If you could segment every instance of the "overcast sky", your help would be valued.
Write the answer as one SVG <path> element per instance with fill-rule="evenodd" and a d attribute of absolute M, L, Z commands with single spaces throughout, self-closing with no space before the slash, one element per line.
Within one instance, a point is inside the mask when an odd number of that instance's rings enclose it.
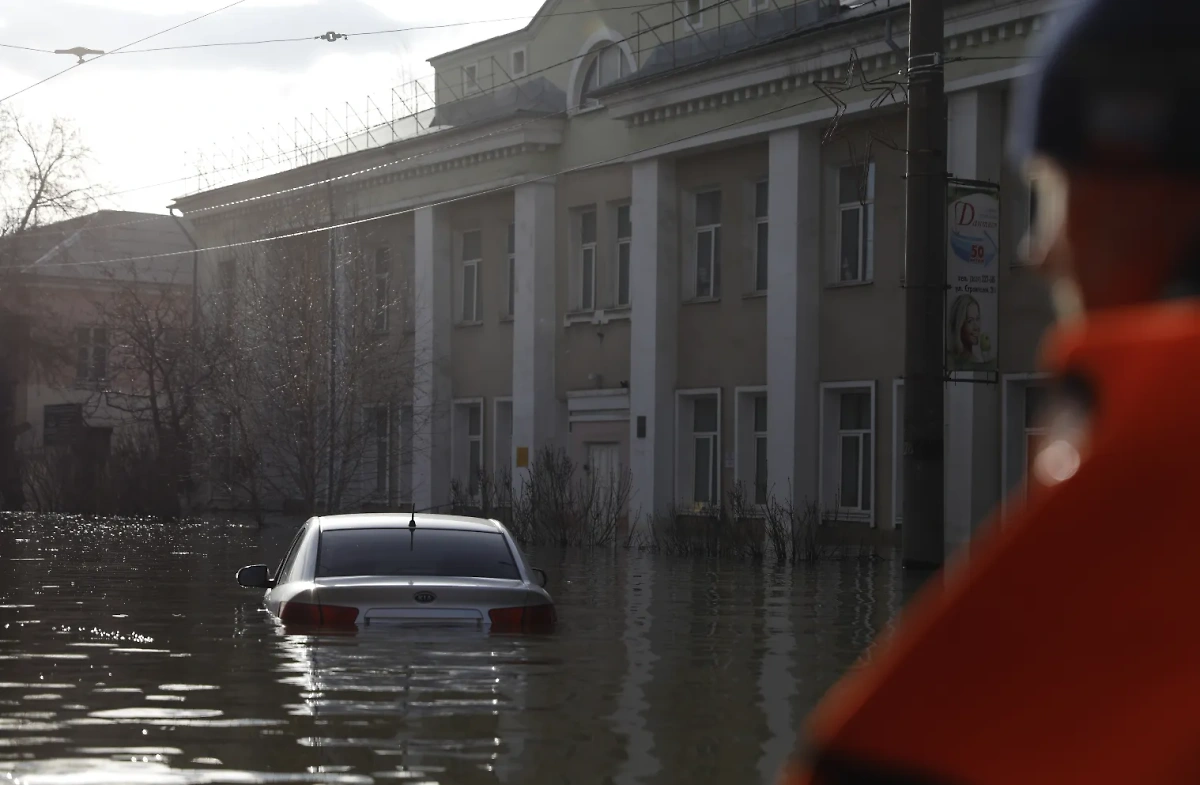
<path fill-rule="evenodd" d="M 332 107 L 343 118 L 347 100 L 361 112 L 371 94 L 385 103 L 389 88 L 411 77 L 428 74 L 427 57 L 524 26 L 542 0 L 422 2 L 415 0 L 246 0 L 241 4 L 130 49 L 320 35 L 328 31 L 346 33 L 452 23 L 454 27 L 355 37 L 328 43 L 320 40 L 111 55 L 75 69 L 9 101 L 29 120 L 43 121 L 56 114 L 74 120 L 92 150 L 94 178 L 109 190 L 125 190 L 182 177 L 181 181 L 111 197 L 102 206 L 163 212 L 173 198 L 194 190 L 197 150 L 252 144 L 249 136 L 273 146 L 279 124 L 292 128 L 293 118 Z M 0 43 L 54 50 L 79 46 L 108 51 L 232 2 L 225 0 L 8 0 L 0 4 Z M 0 98 L 73 64 L 72 57 L 2 48 L 0 52 Z M 510 21 L 480 22 L 513 17 Z"/>

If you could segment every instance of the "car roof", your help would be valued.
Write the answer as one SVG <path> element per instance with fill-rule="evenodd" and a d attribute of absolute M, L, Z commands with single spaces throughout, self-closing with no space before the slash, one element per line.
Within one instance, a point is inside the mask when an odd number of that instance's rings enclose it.
<path fill-rule="evenodd" d="M 498 523 L 487 519 L 463 516 L 435 514 L 385 513 L 363 513 L 320 516 L 315 519 L 321 531 L 378 527 L 408 527 L 415 517 L 416 528 L 444 529 L 492 533 L 500 533 L 503 529 Z"/>

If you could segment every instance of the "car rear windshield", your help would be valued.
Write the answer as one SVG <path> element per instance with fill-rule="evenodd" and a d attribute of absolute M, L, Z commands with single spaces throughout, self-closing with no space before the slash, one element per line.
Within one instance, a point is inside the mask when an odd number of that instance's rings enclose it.
<path fill-rule="evenodd" d="M 317 577 L 364 576 L 414 576 L 519 579 L 520 574 L 506 541 L 499 533 L 427 528 L 405 528 L 338 529 L 322 532 L 317 563 Z"/>

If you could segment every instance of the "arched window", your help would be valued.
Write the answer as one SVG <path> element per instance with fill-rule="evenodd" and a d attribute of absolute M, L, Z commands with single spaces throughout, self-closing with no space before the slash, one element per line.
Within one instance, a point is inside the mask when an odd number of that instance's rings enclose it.
<path fill-rule="evenodd" d="M 592 96 L 595 91 L 616 81 L 630 74 L 631 68 L 619 44 L 608 41 L 595 47 L 589 55 L 581 86 L 579 106 L 595 105 L 596 101 Z"/>

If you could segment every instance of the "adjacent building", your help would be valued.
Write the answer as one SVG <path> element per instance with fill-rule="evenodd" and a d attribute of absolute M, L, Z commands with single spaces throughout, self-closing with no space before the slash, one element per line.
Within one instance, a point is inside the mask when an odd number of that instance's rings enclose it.
<path fill-rule="evenodd" d="M 432 58 L 437 75 L 436 107 L 406 134 L 315 163 L 178 199 L 205 248 L 201 285 L 232 285 L 239 267 L 278 234 L 338 227 L 328 245 L 335 258 L 348 235 L 400 303 L 387 326 L 411 341 L 413 382 L 380 438 L 408 446 L 400 465 L 388 467 L 388 501 L 429 508 L 448 502 L 452 482 L 467 483 L 480 467 L 521 476 L 540 447 L 560 445 L 591 471 L 627 468 L 632 476 L 631 517 L 718 504 L 737 483 L 755 504 L 774 496 L 818 503 L 830 525 L 891 530 L 900 525 L 904 339 L 904 93 L 908 7 L 906 0 L 689 0 L 631 9 L 619 0 L 549 0 L 525 28 Z M 1030 186 L 1003 158 L 1010 91 L 1029 65 L 1023 55 L 1055 5 L 1047 0 L 947 0 L 945 30 L 950 176 L 983 194 L 963 201 L 994 212 L 979 224 L 985 285 L 965 284 L 976 296 L 947 306 L 948 339 L 977 363 L 950 375 L 946 387 L 947 542 L 954 547 L 1025 473 L 1038 385 L 1035 350 L 1052 313 L 1042 285 L 1017 252 L 1033 207 Z"/>

